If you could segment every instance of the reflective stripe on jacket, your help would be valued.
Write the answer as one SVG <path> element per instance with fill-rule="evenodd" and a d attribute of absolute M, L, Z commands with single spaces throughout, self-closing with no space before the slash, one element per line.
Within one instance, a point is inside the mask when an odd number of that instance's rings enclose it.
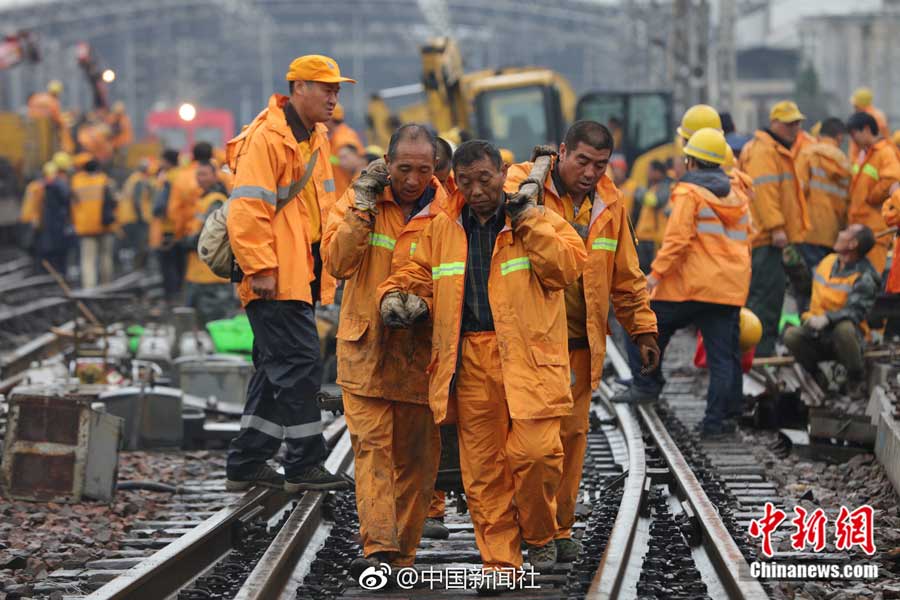
<path fill-rule="evenodd" d="M 229 239 L 236 259 L 245 275 L 272 274 L 276 276 L 276 300 L 296 300 L 312 303 L 310 284 L 315 278 L 308 226 L 309 220 L 305 203 L 294 199 L 276 214 L 277 202 L 300 192 L 291 188 L 302 179 L 311 154 L 318 149 L 319 153 L 312 176 L 306 185 L 315 187 L 321 222 L 326 222 L 328 213 L 334 203 L 334 184 L 326 126 L 317 123 L 309 140 L 298 144 L 286 121 L 283 108 L 289 100 L 285 95 L 273 94 L 268 105 L 241 134 L 229 142 L 227 147 L 228 163 L 234 175 L 234 185 L 231 193 L 227 219 Z M 335 281 L 323 271 L 321 291 L 323 305 L 334 302 Z M 245 277 L 238 288 L 243 306 L 258 298 L 251 290 L 250 277 Z"/>
<path fill-rule="evenodd" d="M 754 191 L 751 207 L 752 220 L 757 230 L 752 239 L 753 248 L 771 244 L 771 231 L 775 229 L 784 229 L 791 243 L 801 242 L 810 227 L 809 217 L 805 198 L 796 175 L 791 151 L 776 140 L 767 132 L 758 129 L 753 139 L 742 150 L 738 167 L 752 178 Z"/>
<path fill-rule="evenodd" d="M 848 222 L 854 224 L 859 223 L 869 226 L 876 234 L 887 227 L 881 213 L 881 207 L 900 181 L 900 161 L 889 141 L 881 139 L 868 149 L 860 161 L 853 164 L 852 169 L 853 176 L 850 188 L 850 204 L 848 212 Z M 876 243 L 885 246 L 890 244 L 889 235 L 876 239 Z"/>
<path fill-rule="evenodd" d="M 540 207 L 529 209 L 513 232 L 508 222 L 498 236 L 493 250 L 489 280 L 489 296 L 503 370 L 502 374 L 510 416 L 515 419 L 536 419 L 570 414 L 572 408 L 563 289 L 579 277 L 585 258 L 584 242 L 564 220 L 552 211 Z M 386 293 L 398 289 L 416 294 L 430 303 L 433 322 L 432 356 L 429 366 L 429 403 L 438 424 L 446 418 L 451 389 L 458 362 L 468 243 L 460 215 L 464 200 L 458 191 L 450 198 L 447 209 L 440 212 L 420 235 L 412 260 L 378 287 L 378 306 Z"/>
<path fill-rule="evenodd" d="M 623 195 L 608 176 L 604 175 L 597 184 L 588 226 L 588 236 L 584 243 L 587 254 L 582 281 L 585 300 L 587 337 L 591 351 L 591 371 L 592 387 L 597 387 L 602 373 L 605 356 L 609 309 L 612 302 L 616 317 L 630 336 L 657 332 L 656 316 L 650 308 L 645 276 L 640 269 L 635 244 Z M 562 216 L 566 215 L 566 207 L 553 182 L 552 176 L 548 174 L 544 187 L 544 202 L 546 207 Z M 530 175 L 532 163 L 523 163 L 509 167 L 506 186 L 508 192 L 516 191 L 520 183 Z"/>
<path fill-rule="evenodd" d="M 835 141 L 829 138 L 823 138 L 820 142 L 807 146 L 799 155 L 796 162 L 796 171 L 807 199 L 809 214 L 812 227 L 807 233 L 804 242 L 829 247 L 833 245 L 846 220 L 850 180 L 850 162 L 837 145 Z"/>
<path fill-rule="evenodd" d="M 352 208 L 355 196 L 354 190 L 349 188 L 334 207 L 323 235 L 322 256 L 324 267 L 337 279 L 345 280 L 337 338 L 338 384 L 357 395 L 424 404 L 428 404 L 428 375 L 426 371 L 431 358 L 431 321 L 419 323 L 408 329 L 390 329 L 384 326 L 376 297 L 377 287 L 409 260 L 419 235 L 447 201 L 447 195 L 437 179 L 433 178 L 430 185 L 435 189 L 434 200 L 407 222 L 402 209 L 394 200 L 389 186 L 377 200 L 378 210 L 373 229 Z"/>
<path fill-rule="evenodd" d="M 751 229 L 749 208 L 745 200 L 733 191 L 725 198 L 720 198 L 701 186 L 680 181 L 675 187 L 672 194 L 673 209 L 662 247 L 652 265 L 652 274 L 660 281 L 651 295 L 652 299 L 677 302 L 696 301 L 737 306 L 744 306 L 749 290 L 751 266 L 749 237 Z"/>

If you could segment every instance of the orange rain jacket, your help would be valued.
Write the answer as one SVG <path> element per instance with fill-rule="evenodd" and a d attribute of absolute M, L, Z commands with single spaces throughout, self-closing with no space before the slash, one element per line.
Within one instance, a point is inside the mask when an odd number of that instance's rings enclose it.
<path fill-rule="evenodd" d="M 597 184 L 589 223 L 588 238 L 583 242 L 587 255 L 583 273 L 583 291 L 586 310 L 588 340 L 591 352 L 591 388 L 599 384 L 605 356 L 610 298 L 618 320 L 632 337 L 642 334 L 657 332 L 655 313 L 650 309 L 645 277 L 640 268 L 623 193 L 619 190 L 608 176 L 604 175 Z M 544 206 L 566 219 L 566 207 L 554 185 L 552 175 L 548 174 L 544 184 Z M 511 166 L 507 174 L 506 191 L 514 193 L 531 172 L 532 163 L 525 162 Z"/>
<path fill-rule="evenodd" d="M 794 160 L 796 161 L 798 156 L 807 148 L 817 142 L 816 138 L 804 130 L 801 129 L 791 147 L 791 153 Z"/>
<path fill-rule="evenodd" d="M 46 180 L 42 178 L 34 180 L 27 184 L 24 192 L 22 204 L 20 211 L 19 223 L 30 224 L 36 229 L 40 229 L 43 215 L 43 205 L 44 201 Z"/>
<path fill-rule="evenodd" d="M 34 94 L 29 98 L 27 104 L 29 118 L 49 118 L 62 127 L 63 123 L 60 102 L 58 98 L 48 92 L 39 92 Z"/>
<path fill-rule="evenodd" d="M 754 194 L 752 178 L 744 172 L 734 166 L 728 174 L 733 191 L 742 198 L 747 200 L 748 206 L 752 206 Z"/>
<path fill-rule="evenodd" d="M 105 195 L 111 179 L 104 173 L 100 172 L 91 173 L 80 171 L 74 174 L 71 181 L 72 200 L 71 209 L 71 217 L 75 233 L 79 236 L 90 236 L 99 235 L 110 231 L 110 226 L 103 226 L 103 208 Z"/>
<path fill-rule="evenodd" d="M 754 248 L 771 244 L 771 230 L 783 228 L 790 243 L 802 242 L 810 226 L 805 197 L 795 174 L 794 162 L 790 150 L 776 140 L 766 131 L 758 130 L 753 139 L 746 144 L 741 153 L 738 168 L 752 178 L 754 191 L 751 207 L 752 219 L 757 230 L 751 242 Z"/>
<path fill-rule="evenodd" d="M 152 213 L 155 190 L 153 177 L 140 171 L 135 171 L 128 176 L 123 185 L 117 205 L 116 220 L 117 224 L 123 225 L 141 222 L 150 223 L 153 217 Z"/>
<path fill-rule="evenodd" d="M 885 292 L 895 294 L 900 293 L 900 257 L 900 236 L 895 236 L 893 252 L 894 257 L 889 274 L 886 281 Z M 891 196 L 882 206 L 882 215 L 886 223 L 889 227 L 900 226 L 900 189 L 893 191 Z"/>
<path fill-rule="evenodd" d="M 652 264 L 652 273 L 660 282 L 650 295 L 653 300 L 681 302 L 695 301 L 744 307 L 749 291 L 751 269 L 750 238 L 751 231 L 749 207 L 745 199 L 733 191 L 726 197 L 718 197 L 706 188 L 682 181 L 673 188 L 673 208 L 663 245 Z"/>
<path fill-rule="evenodd" d="M 193 227 L 193 222 L 197 211 L 197 207 L 203 194 L 196 177 L 198 163 L 193 161 L 188 165 L 182 168 L 172 182 L 167 212 L 169 218 L 173 224 L 176 239 L 181 239 L 188 235 Z M 217 170 L 217 178 L 223 185 L 229 194 L 233 184 L 233 177 L 231 173 Z"/>
<path fill-rule="evenodd" d="M 205 262 L 201 260 L 197 251 L 197 245 L 194 241 L 188 253 L 185 274 L 185 281 L 197 284 L 230 284 L 230 279 L 218 277 Z M 186 233 L 188 237 L 199 236 L 206 219 L 212 211 L 225 203 L 228 198 L 221 191 L 215 190 L 202 196 L 197 202 L 193 218 Z"/>
<path fill-rule="evenodd" d="M 338 375 L 337 382 L 343 388 L 357 395 L 421 404 L 428 404 L 428 377 L 425 371 L 431 359 L 431 322 L 416 323 L 411 329 L 389 329 L 383 323 L 376 297 L 377 288 L 393 273 L 410 260 L 420 234 L 449 199 L 437 179 L 433 178 L 430 185 L 435 189 L 434 200 L 407 223 L 401 207 L 394 201 L 390 186 L 386 188 L 377 202 L 378 212 L 373 229 L 353 207 L 356 192 L 349 188 L 333 209 L 323 235 L 322 256 L 324 266 L 334 278 L 345 280 L 337 338 Z"/>
<path fill-rule="evenodd" d="M 276 214 L 276 201 L 288 198 L 292 185 L 302 180 L 312 152 L 319 151 L 312 176 L 306 186 L 314 186 L 319 206 L 321 223 L 327 222 L 328 213 L 334 204 L 334 184 L 326 126 L 317 123 L 309 140 L 298 145 L 286 120 L 283 108 L 289 100 L 285 95 L 273 94 L 268 105 L 242 133 L 227 143 L 227 160 L 234 177 L 227 218 L 228 234 L 232 249 L 245 277 L 237 288 L 243 307 L 259 297 L 251 291 L 249 275 L 274 273 L 277 283 L 276 300 L 297 300 L 312 303 L 310 283 L 315 279 L 313 258 L 310 245 L 306 203 L 296 196 Z M 322 304 L 334 302 L 335 280 L 323 270 L 321 289 Z"/>
<path fill-rule="evenodd" d="M 804 242 L 827 247 L 832 247 L 846 220 L 851 169 L 849 160 L 840 149 L 833 138 L 823 137 L 819 142 L 807 146 L 799 155 L 795 163 L 795 169 L 808 203 L 808 209 L 812 226 L 805 236 Z"/>
<path fill-rule="evenodd" d="M 900 178 L 900 160 L 892 145 L 888 140 L 880 139 L 852 167 L 853 176 L 850 186 L 850 204 L 848 212 L 848 222 L 852 224 L 860 223 L 869 226 L 876 235 L 887 227 L 882 213 L 882 205 L 896 188 Z M 883 272 L 890 243 L 890 236 L 876 237 L 876 245 L 867 256 L 878 274 Z"/>
<path fill-rule="evenodd" d="M 503 370 L 502 374 L 510 417 L 514 419 L 539 419 L 569 414 L 572 409 L 563 290 L 580 276 L 586 256 L 583 241 L 563 218 L 542 208 L 531 208 L 513 231 L 509 223 L 498 235 L 493 252 L 489 280 L 489 295 Z M 434 324 L 430 365 L 429 401 L 436 423 L 441 423 L 447 416 L 451 385 L 458 363 L 468 243 L 460 215 L 465 200 L 458 191 L 420 235 L 412 260 L 378 287 L 378 307 L 387 292 L 399 289 L 418 295 L 429 303 Z"/>

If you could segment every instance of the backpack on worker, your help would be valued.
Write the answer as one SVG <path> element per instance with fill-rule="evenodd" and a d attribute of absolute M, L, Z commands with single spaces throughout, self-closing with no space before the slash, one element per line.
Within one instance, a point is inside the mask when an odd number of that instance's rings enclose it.
<path fill-rule="evenodd" d="M 219 277 L 240 281 L 240 278 L 234 278 L 233 274 L 239 270 L 228 238 L 227 225 L 227 213 L 232 199 L 230 197 L 225 203 L 208 216 L 200 232 L 197 249 L 200 259 Z M 265 120 L 259 117 L 240 133 L 226 144 L 226 163 L 232 173 L 236 174 L 239 160 L 246 152 L 249 147 L 249 137 Z M 311 156 L 302 179 L 292 185 L 286 198 L 276 203 L 276 214 L 303 189 L 311 177 L 318 158 L 318 149 Z"/>

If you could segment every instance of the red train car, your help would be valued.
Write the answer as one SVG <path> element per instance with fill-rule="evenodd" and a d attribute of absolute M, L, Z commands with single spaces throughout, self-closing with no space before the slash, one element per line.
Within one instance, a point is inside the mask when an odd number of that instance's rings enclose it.
<path fill-rule="evenodd" d="M 194 118 L 187 120 L 181 117 L 178 109 L 174 109 L 159 111 L 152 111 L 147 115 L 145 123 L 147 133 L 158 138 L 165 148 L 173 148 L 187 153 L 195 143 L 203 141 L 210 143 L 215 148 L 224 148 L 225 143 L 235 135 L 235 121 L 231 112 L 223 109 L 215 109 L 197 108 Z"/>

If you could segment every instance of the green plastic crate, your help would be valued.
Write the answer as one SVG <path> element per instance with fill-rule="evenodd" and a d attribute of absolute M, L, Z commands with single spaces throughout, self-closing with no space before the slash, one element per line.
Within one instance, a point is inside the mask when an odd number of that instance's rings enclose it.
<path fill-rule="evenodd" d="M 248 354 L 252 352 L 253 338 L 253 333 L 246 314 L 240 314 L 231 319 L 226 319 L 208 322 L 206 327 L 213 341 L 216 351 L 220 353 Z"/>

